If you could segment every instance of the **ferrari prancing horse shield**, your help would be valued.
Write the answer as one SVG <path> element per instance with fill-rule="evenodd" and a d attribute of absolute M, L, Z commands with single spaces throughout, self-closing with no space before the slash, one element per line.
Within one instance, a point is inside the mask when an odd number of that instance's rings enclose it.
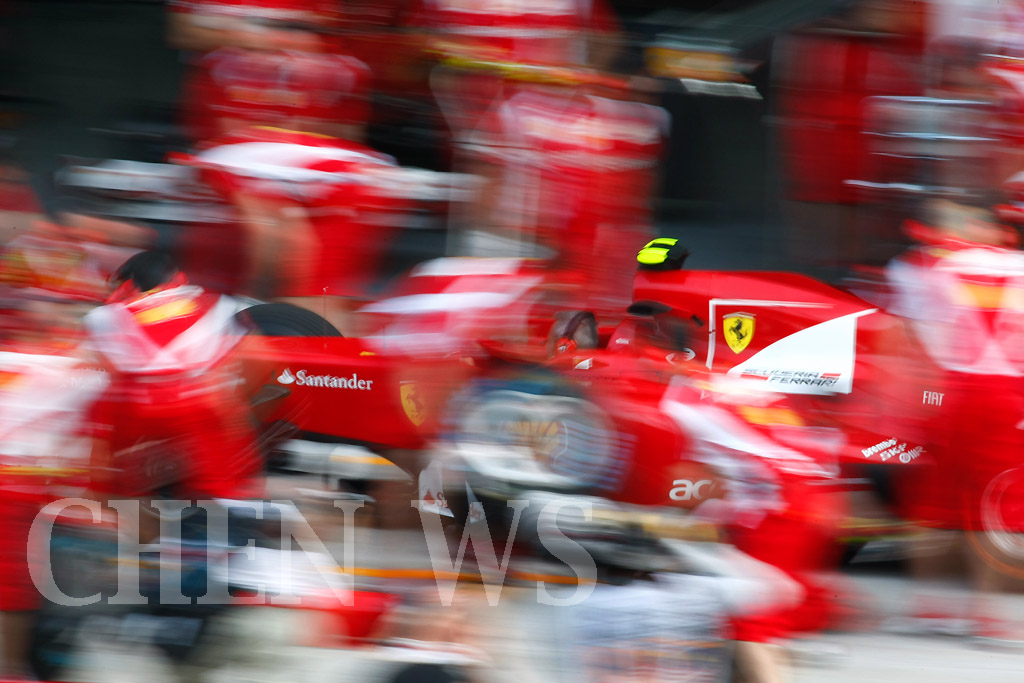
<path fill-rule="evenodd" d="M 426 408 L 416 382 L 403 382 L 400 388 L 401 403 L 407 416 L 414 426 L 421 426 L 426 419 Z"/>
<path fill-rule="evenodd" d="M 746 349 L 753 337 L 755 328 L 754 315 L 743 313 L 736 313 L 723 318 L 723 330 L 726 341 L 729 347 L 737 355 Z"/>

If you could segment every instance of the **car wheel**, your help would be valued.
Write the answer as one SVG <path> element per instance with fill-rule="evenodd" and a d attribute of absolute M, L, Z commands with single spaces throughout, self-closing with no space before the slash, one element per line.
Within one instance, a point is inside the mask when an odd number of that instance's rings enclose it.
<path fill-rule="evenodd" d="M 329 321 L 313 312 L 291 304 L 281 303 L 265 303 L 255 305 L 240 312 L 237 317 L 248 327 L 257 333 L 264 336 L 297 337 L 339 337 L 343 336 Z"/>
<path fill-rule="evenodd" d="M 612 422 L 603 410 L 581 393 L 577 387 L 556 376 L 541 373 L 503 380 L 485 380 L 454 400 L 451 418 L 451 436 L 457 441 L 525 449 L 532 457 L 532 475 L 517 483 L 514 468 L 507 468 L 511 479 L 506 483 L 514 489 L 535 481 L 536 487 L 575 492 L 601 491 L 614 486 L 620 473 L 619 443 Z M 542 481 L 547 474 L 550 482 Z"/>

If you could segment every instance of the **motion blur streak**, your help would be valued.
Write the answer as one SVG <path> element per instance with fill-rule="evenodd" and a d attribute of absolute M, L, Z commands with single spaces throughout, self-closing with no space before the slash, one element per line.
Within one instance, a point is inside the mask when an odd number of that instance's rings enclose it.
<path fill-rule="evenodd" d="M 1024 0 L 5 0 L 0 10 L 0 284 L 0 679 L 103 681 L 335 680 L 426 681 L 906 681 L 1021 680 L 1024 549 Z"/>

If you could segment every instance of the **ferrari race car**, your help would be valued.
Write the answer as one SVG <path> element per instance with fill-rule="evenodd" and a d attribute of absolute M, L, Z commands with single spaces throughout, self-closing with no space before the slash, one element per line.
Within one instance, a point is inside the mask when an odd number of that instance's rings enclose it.
<path fill-rule="evenodd" d="M 376 330 L 364 338 L 341 338 L 321 321 L 267 335 L 252 361 L 262 365 L 263 390 L 274 396 L 260 408 L 264 424 L 297 437 L 279 444 L 288 467 L 316 472 L 337 482 L 417 477 L 424 508 L 454 517 L 460 504 L 529 487 L 600 495 L 633 505 L 690 509 L 714 499 L 743 499 L 749 509 L 773 505 L 771 495 L 753 482 L 771 479 L 752 470 L 767 468 L 799 473 L 829 487 L 887 483 L 893 470 L 912 468 L 928 459 L 922 445 L 936 374 L 919 356 L 901 320 L 855 296 L 802 275 L 786 273 L 687 271 L 673 245 L 654 263 L 641 264 L 634 281 L 634 305 L 614 319 L 605 312 L 571 310 L 556 277 L 539 262 L 515 259 L 440 259 L 419 265 L 391 296 L 365 308 Z"/>

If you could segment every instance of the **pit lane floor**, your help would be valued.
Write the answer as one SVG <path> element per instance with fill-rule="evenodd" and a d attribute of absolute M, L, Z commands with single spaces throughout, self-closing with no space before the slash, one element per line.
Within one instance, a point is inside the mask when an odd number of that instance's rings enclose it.
<path fill-rule="evenodd" d="M 812 664 L 797 662 L 791 670 L 791 683 L 903 683 L 907 681 L 927 681 L 931 683 L 962 683 L 966 681 L 1016 683 L 1024 679 L 1024 651 L 992 650 L 955 637 L 916 637 L 878 632 L 831 634 L 822 641 L 845 652 L 828 662 Z M 393 658 L 376 652 L 303 647 L 283 644 L 296 641 L 296 634 L 314 626 L 297 618 L 293 610 L 263 609 L 261 613 L 237 612 L 233 626 L 242 636 L 230 652 L 220 653 L 233 661 L 202 680 L 229 683 L 285 682 L 292 683 L 337 683 L 378 681 L 401 664 Z M 483 681 L 497 683 L 575 681 L 580 679 L 558 676 L 557 653 L 552 648 L 553 636 L 525 592 L 509 592 L 487 616 L 491 629 L 497 625 L 502 633 L 518 633 L 519 639 L 497 636 L 484 645 L 493 662 L 484 669 Z M 91 650 L 75 680 L 134 683 L 141 680 L 153 683 L 175 680 L 170 670 L 151 652 L 136 648 L 129 654 L 107 643 L 91 643 Z M 879 605 L 888 604 L 909 588 L 908 580 L 866 575 L 857 579 L 858 586 Z M 366 537 L 382 547 L 415 543 L 408 532 L 374 532 Z"/>
<path fill-rule="evenodd" d="M 844 573 L 860 604 L 859 631 L 829 634 L 819 642 L 841 651 L 824 659 L 794 658 L 791 683 L 902 683 L 906 681 L 1016 683 L 1024 679 L 1024 650 L 985 647 L 965 637 L 904 635 L 890 631 L 889 625 L 908 610 L 915 584 L 895 571 L 868 567 Z M 408 651 L 397 657 L 378 651 L 309 647 L 309 637 L 319 634 L 325 625 L 314 613 L 291 609 L 256 607 L 236 609 L 218 628 L 224 637 L 212 654 L 217 668 L 189 681 L 268 683 L 370 682 L 380 680 L 412 655 Z M 468 613 L 473 639 L 490 660 L 483 667 L 482 683 L 550 683 L 580 680 L 559 667 L 559 651 L 552 645 L 558 640 L 545 607 L 538 605 L 534 586 L 506 588 L 495 608 L 478 600 Z M 355 526 L 353 563 L 357 587 L 393 591 L 437 605 L 437 584 L 428 578 L 431 568 L 423 530 L 389 530 Z M 164 660 L 146 647 L 125 648 L 104 640 L 84 637 L 87 652 L 71 681 L 115 683 L 160 683 L 177 680 Z M 301 508 L 313 531 L 322 539 L 339 565 L 345 563 L 339 511 L 332 509 L 329 502 L 309 496 L 318 487 L 315 477 L 272 477 L 272 495 L 278 499 L 304 500 Z M 953 582 L 939 586 L 949 603 L 967 602 L 968 593 L 962 585 Z M 1024 596 L 1010 596 L 1003 602 L 1003 613 L 1017 615 L 1024 625 Z M 459 582 L 463 586 L 481 598 L 479 586 Z M 444 607 L 433 612 L 443 619 Z"/>

